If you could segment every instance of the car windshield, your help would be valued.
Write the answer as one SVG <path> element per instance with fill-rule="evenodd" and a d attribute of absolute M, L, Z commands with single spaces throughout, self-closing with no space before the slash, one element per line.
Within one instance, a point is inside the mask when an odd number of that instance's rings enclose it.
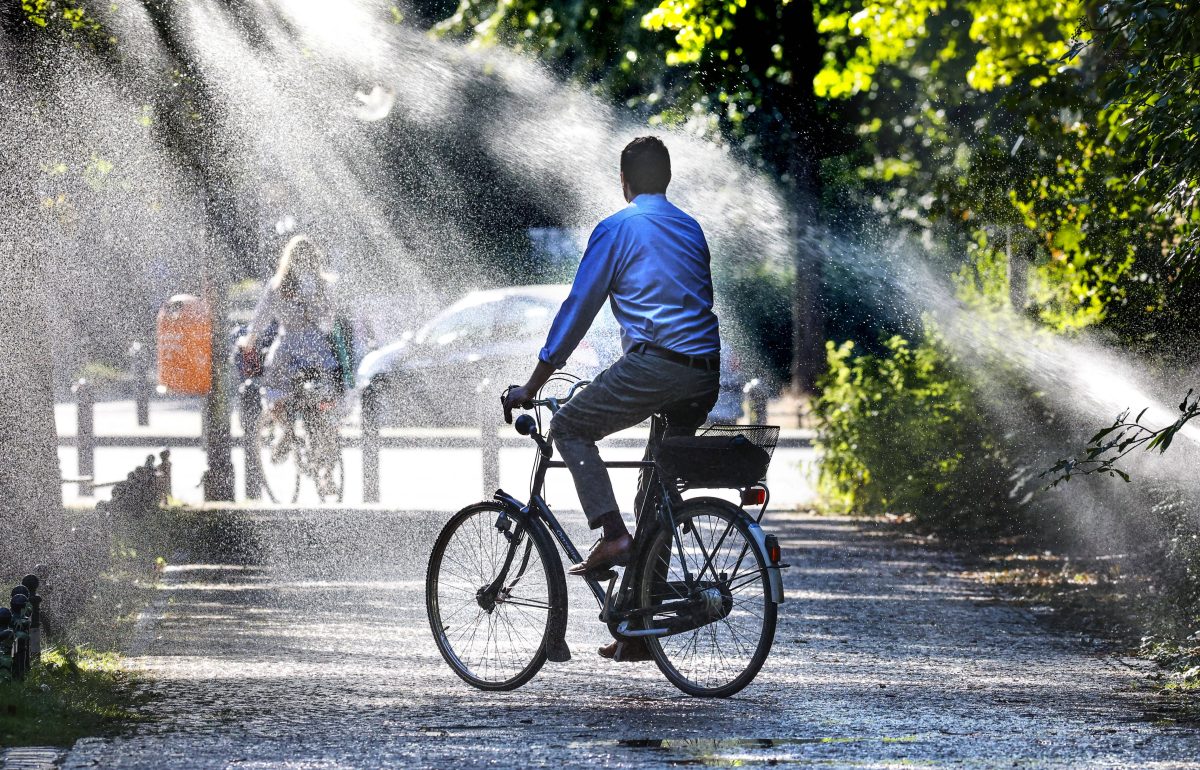
<path fill-rule="evenodd" d="M 484 340 L 491 336 L 496 316 L 496 307 L 499 303 L 495 301 L 487 302 L 473 303 L 458 307 L 432 322 L 418 333 L 416 343 L 443 346 L 459 342 Z"/>
<path fill-rule="evenodd" d="M 514 296 L 505 299 L 498 303 L 499 309 L 496 319 L 496 334 L 499 339 L 512 338 L 534 337 L 546 334 L 553 318 L 556 307 L 553 302 L 526 297 Z"/>

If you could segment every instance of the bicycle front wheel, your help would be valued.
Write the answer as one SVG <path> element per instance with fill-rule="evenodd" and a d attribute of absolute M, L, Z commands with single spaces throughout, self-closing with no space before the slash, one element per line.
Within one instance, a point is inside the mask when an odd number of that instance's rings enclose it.
<path fill-rule="evenodd" d="M 551 632 L 551 618 L 565 606 L 565 593 L 560 560 L 541 530 L 527 525 L 526 520 L 490 501 L 464 508 L 451 518 L 436 540 L 429 562 L 426 586 L 427 613 L 438 649 L 455 673 L 471 685 L 484 690 L 511 690 L 529 681 L 544 665 Z"/>
<path fill-rule="evenodd" d="M 292 504 L 300 501 L 305 478 L 309 479 L 319 502 L 343 502 L 345 474 L 339 423 L 327 415 L 317 414 L 298 422 L 297 443 L 295 448 L 296 470 L 292 494 Z"/>
<path fill-rule="evenodd" d="M 688 694 L 704 697 L 729 697 L 744 688 L 759 672 L 773 645 L 778 607 L 771 597 L 766 557 L 751 534 L 746 518 L 738 508 L 720 501 L 700 499 L 687 502 L 674 512 L 675 533 L 661 527 L 646 551 L 640 570 L 639 606 L 664 608 L 647 620 L 647 627 L 670 627 L 675 633 L 646 639 L 658 667 L 671 682 Z"/>

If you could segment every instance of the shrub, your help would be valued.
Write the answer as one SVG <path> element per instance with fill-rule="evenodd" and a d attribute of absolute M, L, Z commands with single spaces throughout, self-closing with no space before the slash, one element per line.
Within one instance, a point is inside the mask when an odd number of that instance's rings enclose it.
<path fill-rule="evenodd" d="M 1015 522 L 1014 509 L 1007 495 L 1009 468 L 968 383 L 955 372 L 955 359 L 937 339 L 936 331 L 929 331 L 917 345 L 898 335 L 884 340 L 884 354 L 855 355 L 854 343 L 826 343 L 829 368 L 821 383 L 822 394 L 816 403 L 821 451 L 820 488 L 826 499 L 834 508 L 869 514 L 911 514 L 919 526 L 954 533 L 1007 529 Z"/>

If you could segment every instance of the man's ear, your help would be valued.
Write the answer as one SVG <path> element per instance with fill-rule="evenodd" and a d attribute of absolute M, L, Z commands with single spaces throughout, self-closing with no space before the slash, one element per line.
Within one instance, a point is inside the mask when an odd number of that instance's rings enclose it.
<path fill-rule="evenodd" d="M 620 174 L 620 178 L 624 199 L 628 202 L 632 202 L 632 191 L 625 179 L 623 171 Z"/>

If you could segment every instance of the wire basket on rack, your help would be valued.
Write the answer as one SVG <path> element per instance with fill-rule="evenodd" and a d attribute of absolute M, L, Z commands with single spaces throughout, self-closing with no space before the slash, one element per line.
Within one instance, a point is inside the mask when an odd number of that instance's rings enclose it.
<path fill-rule="evenodd" d="M 703 429 L 699 435 L 664 438 L 654 458 L 664 475 L 688 487 L 715 488 L 741 488 L 753 486 L 765 477 L 780 431 L 779 426 L 714 424 Z"/>

